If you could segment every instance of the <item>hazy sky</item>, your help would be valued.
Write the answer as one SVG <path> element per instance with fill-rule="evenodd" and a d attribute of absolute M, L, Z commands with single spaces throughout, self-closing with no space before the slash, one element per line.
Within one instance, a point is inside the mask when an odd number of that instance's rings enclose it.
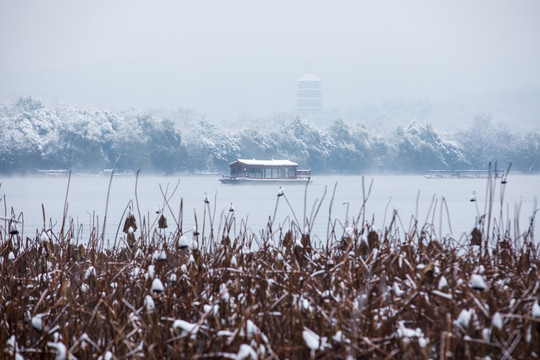
<path fill-rule="evenodd" d="M 187 107 L 206 114 L 217 121 L 221 116 L 262 115 L 291 110 L 295 105 L 296 80 L 309 70 L 324 80 L 325 104 L 329 107 L 345 107 L 365 102 L 401 98 L 442 98 L 460 94 L 540 86 L 540 0 L 472 0 L 432 1 L 375 0 L 371 1 L 309 0 L 146 1 L 0 0 L 0 98 L 27 95 L 43 96 L 71 104 L 109 108 Z"/>

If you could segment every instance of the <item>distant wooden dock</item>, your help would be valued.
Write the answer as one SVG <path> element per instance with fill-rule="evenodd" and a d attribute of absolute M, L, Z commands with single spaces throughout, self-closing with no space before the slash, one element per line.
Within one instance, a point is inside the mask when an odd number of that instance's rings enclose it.
<path fill-rule="evenodd" d="M 462 179 L 473 178 L 503 178 L 505 174 L 505 170 L 501 170 L 496 170 L 429 170 L 425 172 L 424 176 L 429 179 L 450 178 Z"/>

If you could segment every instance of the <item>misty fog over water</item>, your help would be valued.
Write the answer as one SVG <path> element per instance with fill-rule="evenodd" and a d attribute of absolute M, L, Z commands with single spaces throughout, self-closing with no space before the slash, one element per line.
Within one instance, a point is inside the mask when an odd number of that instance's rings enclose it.
<path fill-rule="evenodd" d="M 365 218 L 377 230 L 382 230 L 390 224 L 393 212 L 397 210 L 399 216 L 394 225 L 401 229 L 401 233 L 409 231 L 412 216 L 416 214 L 420 225 L 433 224 L 433 230 L 437 236 L 452 236 L 459 240 L 465 232 L 468 236 L 474 227 L 477 216 L 476 204 L 480 215 L 487 213 L 485 192 L 487 179 L 427 179 L 418 175 L 403 176 L 367 176 L 363 178 L 366 197 L 372 180 L 373 184 L 366 206 Z M 194 176 L 170 177 L 140 176 L 138 187 L 138 192 L 141 215 L 153 222 L 157 219 L 156 207 L 164 205 L 159 186 L 170 195 L 180 179 L 180 184 L 169 205 L 177 219 L 180 208 L 180 200 L 183 199 L 183 231 L 189 235 L 195 225 L 194 212 L 198 218 L 199 232 L 202 227 L 205 192 L 211 201 L 210 206 L 216 209 L 216 232 L 219 225 L 223 229 L 224 216 L 229 216 L 229 206 L 233 204 L 237 231 L 241 225 L 241 221 L 247 222 L 247 226 L 257 237 L 266 226 L 276 207 L 278 185 L 256 185 L 240 186 L 219 184 L 216 176 Z M 33 237 L 36 231 L 41 232 L 43 225 L 42 203 L 45 209 L 46 229 L 52 223 L 55 234 L 60 231 L 68 177 L 7 177 L 2 179 L 1 193 L 5 196 L 5 205 L 9 213 L 12 207 L 17 216 L 23 212 L 25 236 Z M 362 176 L 316 176 L 308 187 L 306 212 L 309 219 L 316 201 L 321 199 L 327 185 L 327 193 L 313 227 L 312 237 L 315 244 L 325 244 L 331 198 L 335 183 L 337 185 L 332 207 L 332 221 L 337 219 L 336 232 L 341 237 L 347 218 L 350 224 L 359 216 L 363 201 Z M 72 176 L 68 198 L 69 208 L 67 221 L 73 219 L 75 225 L 82 226 L 81 243 L 87 243 L 92 220 L 99 220 L 101 232 L 110 177 Z M 536 200 L 540 197 L 540 177 L 536 175 L 511 175 L 505 189 L 503 208 L 503 222 L 511 224 L 510 233 L 514 235 L 514 219 L 519 219 L 520 233 L 527 230 Z M 106 239 L 113 243 L 125 208 L 131 199 L 135 204 L 135 176 L 114 176 L 112 183 L 107 218 Z M 287 229 L 295 214 L 303 227 L 305 186 L 299 185 L 284 186 L 286 196 L 294 209 L 294 214 L 283 200 L 279 203 L 275 223 L 283 225 Z M 496 180 L 492 217 L 499 221 L 501 205 L 501 182 Z M 164 213 L 168 220 L 167 234 L 176 231 L 176 225 L 170 212 L 167 208 Z M 441 217 L 441 203 L 443 196 L 448 208 L 448 215 L 445 207 Z M 477 195 L 477 204 L 469 201 L 473 190 Z M 535 232 L 540 231 L 536 220 Z M 120 228 L 119 237 L 123 235 Z"/>

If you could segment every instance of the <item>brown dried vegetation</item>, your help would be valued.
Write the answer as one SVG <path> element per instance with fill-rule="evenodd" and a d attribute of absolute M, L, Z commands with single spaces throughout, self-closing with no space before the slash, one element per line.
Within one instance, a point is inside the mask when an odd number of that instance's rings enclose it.
<path fill-rule="evenodd" d="M 83 247 L 74 231 L 63 232 L 44 242 L 40 234 L 24 238 L 19 234 L 10 234 L 6 227 L 0 228 L 0 290 L 0 357 L 13 358 L 18 354 L 27 359 L 53 358 L 61 353 L 56 344 L 66 346 L 67 358 L 92 359 L 99 357 L 160 359 L 203 358 L 306 358 L 409 359 L 538 358 L 540 351 L 540 319 L 534 311 L 540 295 L 539 271 L 540 261 L 531 228 L 518 238 L 497 235 L 482 247 L 470 244 L 474 234 L 461 243 L 449 237 L 440 239 L 426 226 L 403 233 L 391 226 L 377 232 L 367 223 L 354 222 L 352 229 L 337 237 L 333 226 L 326 246 L 314 246 L 308 234 L 291 221 L 272 232 L 272 222 L 258 235 L 243 226 L 233 232 L 234 214 L 223 217 L 224 228 L 215 231 L 211 217 L 209 229 L 200 234 L 195 230 L 189 247 L 177 245 L 187 240 L 181 230 L 181 216 L 175 220 L 178 230 L 166 236 L 145 224 L 134 242 L 127 228 L 120 247 L 105 248 L 95 230 Z M 485 291 L 471 285 L 472 274 L 480 275 L 486 282 Z M 160 279 L 164 287 L 163 292 L 154 287 L 155 279 Z M 135 218 L 129 217 L 130 227 L 136 229 Z M 488 237 L 484 227 L 482 235 Z"/>

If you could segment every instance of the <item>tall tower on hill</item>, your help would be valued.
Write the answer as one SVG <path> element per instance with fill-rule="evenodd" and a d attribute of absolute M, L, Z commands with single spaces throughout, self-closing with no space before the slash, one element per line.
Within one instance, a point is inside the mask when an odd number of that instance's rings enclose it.
<path fill-rule="evenodd" d="M 311 114 L 316 114 L 322 112 L 323 108 L 323 104 L 322 81 L 317 77 L 311 73 L 307 73 L 297 80 L 297 100 L 296 104 L 298 112 L 306 115 Z"/>

